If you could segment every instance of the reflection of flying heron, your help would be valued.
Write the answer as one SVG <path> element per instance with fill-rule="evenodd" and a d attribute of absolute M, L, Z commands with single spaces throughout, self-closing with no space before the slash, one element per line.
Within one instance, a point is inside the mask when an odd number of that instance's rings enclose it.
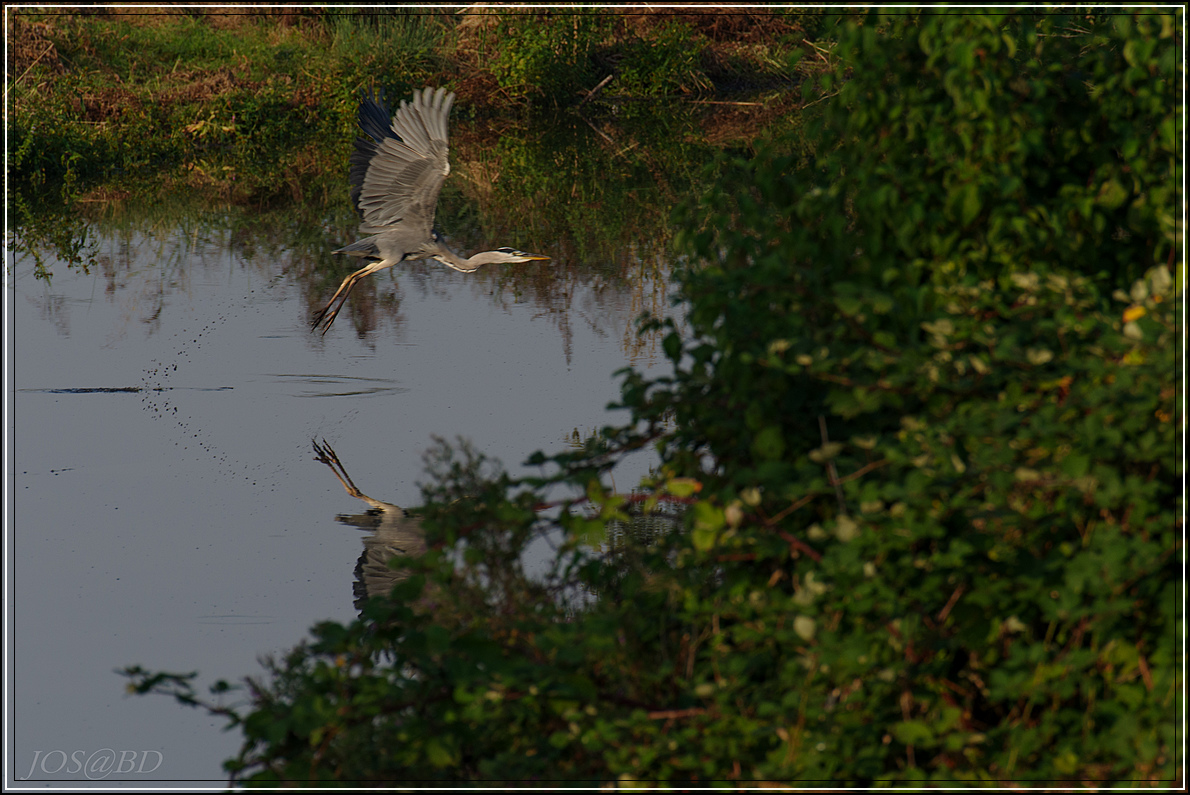
<path fill-rule="evenodd" d="M 402 101 L 391 121 L 383 96 L 370 95 L 363 100 L 359 113 L 359 126 L 365 135 L 358 137 L 350 161 L 351 198 L 362 218 L 360 230 L 366 237 L 334 252 L 370 259 L 370 263 L 345 279 L 326 307 L 315 314 L 311 331 L 321 326 L 324 334 L 331 326 L 356 281 L 404 261 L 433 258 L 461 272 L 471 272 L 486 264 L 507 264 L 550 258 L 509 248 L 480 252 L 469 258 L 460 258 L 443 243 L 433 226 L 439 192 L 449 172 L 447 120 L 455 94 L 428 88 L 414 94 L 411 102 Z"/>
<path fill-rule="evenodd" d="M 361 610 L 369 598 L 389 596 L 396 585 L 409 577 L 408 569 L 391 569 L 387 563 L 396 556 L 417 557 L 426 553 L 426 545 L 420 519 L 411 516 L 400 506 L 374 499 L 362 493 L 355 485 L 332 448 L 324 440 L 321 446 L 314 440 L 315 460 L 327 465 L 350 495 L 366 502 L 372 507 L 363 515 L 338 515 L 337 521 L 372 532 L 364 540 L 364 551 L 359 557 L 356 567 L 356 582 L 353 587 L 356 607 Z"/>

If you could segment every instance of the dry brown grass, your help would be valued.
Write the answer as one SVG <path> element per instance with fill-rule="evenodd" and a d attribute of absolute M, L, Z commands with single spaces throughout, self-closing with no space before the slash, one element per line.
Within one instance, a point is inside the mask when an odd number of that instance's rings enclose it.
<path fill-rule="evenodd" d="M 64 69 L 55 45 L 50 38 L 53 27 L 50 19 L 39 19 L 16 13 L 10 13 L 7 28 L 8 46 L 8 59 L 7 64 L 9 79 L 20 80 L 36 64 L 40 64 L 54 73 L 62 73 Z"/>
<path fill-rule="evenodd" d="M 322 14 L 321 9 L 252 7 L 251 3 L 247 7 L 200 9 L 180 7 L 181 3 L 167 3 L 153 6 L 108 9 L 98 8 L 80 12 L 94 14 L 140 26 L 152 27 L 176 21 L 180 17 L 203 20 L 218 30 L 235 30 L 262 22 L 271 22 L 283 28 L 299 27 L 306 28 L 319 24 Z"/>
<path fill-rule="evenodd" d="M 185 102 L 206 101 L 230 91 L 245 89 L 251 90 L 259 88 L 263 83 L 251 80 L 249 76 L 250 70 L 246 63 L 236 67 L 226 67 L 214 70 L 180 70 L 172 75 L 170 85 L 163 87 L 157 98 L 162 102 Z"/>
<path fill-rule="evenodd" d="M 658 10 L 618 9 L 613 12 L 620 17 L 627 28 L 638 35 L 644 36 L 656 28 L 677 20 L 688 25 L 713 42 L 751 43 L 769 41 L 800 29 L 796 18 L 763 11 L 731 11 L 709 6 L 704 10 L 689 10 L 681 12 Z"/>
<path fill-rule="evenodd" d="M 754 141 L 759 131 L 774 124 L 793 113 L 799 104 L 799 98 L 789 93 L 784 93 L 770 100 L 745 103 L 726 102 L 713 105 L 712 110 L 703 117 L 700 125 L 706 143 L 716 146 L 721 146 L 736 143 L 749 143 Z"/>

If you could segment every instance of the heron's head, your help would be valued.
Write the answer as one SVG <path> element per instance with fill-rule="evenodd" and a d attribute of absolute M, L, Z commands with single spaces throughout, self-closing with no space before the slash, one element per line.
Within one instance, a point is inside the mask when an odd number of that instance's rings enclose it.
<path fill-rule="evenodd" d="M 487 253 L 493 257 L 488 264 L 504 264 L 519 263 L 531 261 L 549 261 L 550 257 L 536 254 L 528 253 L 507 247 L 503 247 Z"/>

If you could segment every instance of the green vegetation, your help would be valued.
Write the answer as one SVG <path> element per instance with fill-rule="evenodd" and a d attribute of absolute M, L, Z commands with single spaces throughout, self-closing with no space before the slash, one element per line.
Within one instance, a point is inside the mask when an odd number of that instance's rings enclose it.
<path fill-rule="evenodd" d="M 591 55 L 599 40 L 608 34 L 610 27 L 607 16 L 587 12 L 568 14 L 499 14 L 493 27 L 479 29 L 479 37 L 484 49 L 492 51 L 491 69 L 500 87 L 513 96 L 538 95 L 552 102 L 563 102 L 582 88 L 593 85 L 594 70 Z"/>
<path fill-rule="evenodd" d="M 313 185 L 326 184 L 350 145 L 359 90 L 374 83 L 404 93 L 435 75 L 442 27 L 431 17 L 387 16 L 377 21 L 353 17 L 332 17 L 315 27 L 282 27 L 235 15 L 198 19 L 183 14 L 108 16 L 13 13 L 11 35 L 38 33 L 34 44 L 21 51 L 31 57 L 37 45 L 54 57 L 33 61 L 10 85 L 10 172 L 18 187 L 32 193 L 57 185 L 68 199 L 84 189 L 104 185 L 119 192 L 136 191 L 135 182 L 147 180 L 156 186 L 200 188 L 221 198 L 257 203 L 300 197 Z M 394 42 L 400 46 L 378 46 L 379 41 Z"/>
<path fill-rule="evenodd" d="M 10 14 L 9 104 L 11 247 L 38 260 L 38 276 L 50 277 L 47 255 L 87 268 L 96 235 L 148 211 L 154 223 L 187 223 L 213 206 L 267 238 L 278 228 L 300 227 L 313 248 L 334 249 L 354 232 L 345 182 L 360 90 L 376 85 L 397 100 L 423 84 L 445 84 L 460 94 L 451 122 L 454 175 L 444 191 L 438 221 L 462 248 L 496 240 L 533 249 L 547 241 L 562 266 L 580 265 L 580 279 L 623 280 L 628 250 L 641 259 L 662 258 L 672 236 L 668 207 L 706 182 L 701 166 L 725 146 L 747 147 L 796 123 L 779 110 L 795 101 L 786 62 L 802 41 L 797 17 L 761 18 L 732 15 L 734 28 L 722 31 L 723 18 L 699 28 L 704 72 L 734 85 L 768 92 L 743 113 L 720 114 L 721 106 L 686 103 L 678 71 L 652 86 L 642 81 L 639 58 L 648 55 L 661 65 L 689 55 L 671 30 L 691 31 L 701 19 L 675 20 L 666 15 L 500 14 L 354 10 L 255 12 L 244 9 L 188 13 L 171 10 L 75 13 L 23 9 Z M 311 306 L 336 286 L 352 263 L 309 249 L 296 254 L 300 272 L 312 275 Z M 515 289 L 554 294 L 567 289 L 551 272 Z M 577 103 L 605 74 L 618 76 L 576 114 L 554 106 Z M 652 97 L 651 103 L 619 102 L 631 90 Z M 375 313 L 362 311 L 357 319 L 366 326 Z M 521 279 L 515 268 L 500 278 Z"/>
<path fill-rule="evenodd" d="M 1184 775 L 1179 743 L 1184 594 L 1175 574 L 1183 527 L 1177 439 L 1184 429 L 1177 307 L 1183 292 L 1181 205 L 1180 17 L 1152 15 L 936 14 L 846 19 L 838 29 L 834 72 L 818 81 L 823 113 L 803 139 L 777 140 L 748 159 L 725 160 L 707 170 L 712 184 L 678 214 L 689 264 L 679 276 L 691 336 L 664 339 L 674 375 L 654 380 L 625 371 L 622 397 L 634 420 L 567 454 L 535 457 L 543 477 L 514 481 L 471 450 L 436 449 L 420 512 L 431 550 L 396 563 L 415 573 L 353 625 L 323 624 L 252 689 L 250 712 L 206 704 L 244 733 L 245 745 L 227 769 L 245 784 L 580 781 L 599 784 L 777 782 L 850 784 L 1171 785 Z M 600 475 L 622 455 L 651 443 L 662 453 L 663 472 L 633 501 L 600 485 Z M 633 539 L 615 530 L 663 501 L 686 503 L 686 531 Z M 561 556 L 548 578 L 530 579 L 520 565 L 526 544 L 544 532 L 561 538 Z M 131 687 L 201 704 L 185 677 L 133 669 Z M 542 491 L 561 482 L 583 495 L 543 511 Z M 614 554 L 591 548 L 614 530 Z"/>
<path fill-rule="evenodd" d="M 10 177 L 21 194 L 41 194 L 50 186 L 69 200 L 96 189 L 104 197 L 157 190 L 197 189 L 220 199 L 256 205 L 298 199 L 342 180 L 342 163 L 349 150 L 360 91 L 375 86 L 398 98 L 425 84 L 446 85 L 461 95 L 455 119 L 509 117 L 535 108 L 575 104 L 605 75 L 624 74 L 599 94 L 602 100 L 633 91 L 649 94 L 679 93 L 710 85 L 694 61 L 681 24 L 663 24 L 652 31 L 631 32 L 619 14 L 514 13 L 340 10 L 260 13 L 239 9 L 190 14 L 176 11 L 69 13 L 24 9 L 9 14 L 10 67 L 9 102 Z M 721 72 L 758 78 L 771 89 L 789 91 L 791 72 L 779 68 L 797 47 L 795 18 L 791 17 L 754 52 L 724 49 Z"/>
<path fill-rule="evenodd" d="M 658 29 L 652 39 L 638 39 L 628 48 L 620 65 L 622 85 L 629 91 L 642 94 L 688 93 L 710 88 L 711 83 L 701 68 L 707 41 L 690 26 L 679 21 L 668 23 Z"/>

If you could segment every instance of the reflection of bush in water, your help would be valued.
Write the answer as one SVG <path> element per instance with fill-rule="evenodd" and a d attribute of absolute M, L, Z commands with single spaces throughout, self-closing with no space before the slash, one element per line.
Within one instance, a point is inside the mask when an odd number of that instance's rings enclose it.
<path fill-rule="evenodd" d="M 671 533 L 681 531 L 686 510 L 684 505 L 661 501 L 653 510 L 646 514 L 638 503 L 628 510 L 629 521 L 625 522 L 618 519 L 611 519 L 606 523 L 607 551 L 614 556 L 617 552 L 650 546 Z"/>

